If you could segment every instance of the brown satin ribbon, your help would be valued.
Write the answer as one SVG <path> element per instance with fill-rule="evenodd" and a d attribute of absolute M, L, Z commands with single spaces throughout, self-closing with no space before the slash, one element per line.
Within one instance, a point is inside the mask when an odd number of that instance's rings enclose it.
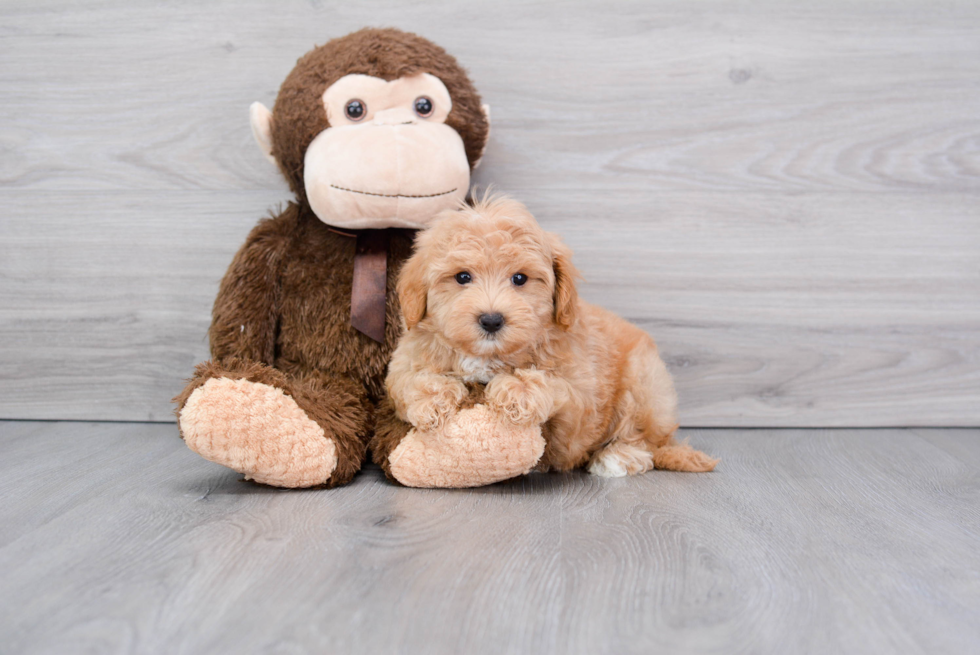
<path fill-rule="evenodd" d="M 385 339 L 386 307 L 387 257 L 389 242 L 389 233 L 387 229 L 361 231 L 357 235 L 353 274 L 351 302 L 351 326 L 379 343 L 383 343 Z"/>

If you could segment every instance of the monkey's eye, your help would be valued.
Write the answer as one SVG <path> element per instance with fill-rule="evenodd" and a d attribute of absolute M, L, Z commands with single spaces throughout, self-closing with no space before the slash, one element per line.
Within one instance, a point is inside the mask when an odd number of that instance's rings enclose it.
<path fill-rule="evenodd" d="M 425 96 L 421 96 L 414 101 L 414 108 L 416 113 L 421 117 L 428 117 L 433 113 L 434 105 L 431 99 Z"/>
<path fill-rule="evenodd" d="M 359 121 L 364 118 L 367 112 L 366 104 L 362 101 L 357 99 L 353 99 L 348 101 L 345 107 L 345 116 L 352 121 Z"/>
<path fill-rule="evenodd" d="M 513 275 L 511 279 L 512 283 L 517 286 L 522 286 L 528 281 L 528 277 L 522 273 L 518 273 Z"/>
<path fill-rule="evenodd" d="M 460 272 L 455 275 L 455 279 L 460 285 L 464 285 L 469 283 L 472 281 L 472 277 L 470 273 L 463 271 L 465 272 Z"/>

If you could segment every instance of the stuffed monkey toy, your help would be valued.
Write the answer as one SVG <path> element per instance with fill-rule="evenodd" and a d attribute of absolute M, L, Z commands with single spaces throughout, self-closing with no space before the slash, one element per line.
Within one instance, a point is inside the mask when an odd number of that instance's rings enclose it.
<path fill-rule="evenodd" d="M 174 399 L 181 437 L 192 450 L 257 482 L 278 487 L 335 486 L 349 482 L 364 463 L 368 441 L 386 475 L 410 486 L 477 486 L 527 473 L 539 459 L 545 446 L 539 428 L 515 428 L 475 401 L 438 432 L 421 434 L 397 418 L 383 388 L 387 364 L 402 329 L 395 289 L 396 272 L 411 253 L 414 230 L 423 229 L 436 214 L 465 200 L 472 170 L 483 154 L 489 131 L 488 111 L 463 69 L 443 49 L 420 37 L 392 29 L 367 29 L 330 41 L 303 56 L 281 86 L 272 112 L 255 102 L 250 111 L 253 134 L 266 156 L 280 168 L 296 198 L 279 215 L 260 221 L 235 256 L 219 288 L 209 333 L 212 360 L 199 365 L 185 389 Z"/>

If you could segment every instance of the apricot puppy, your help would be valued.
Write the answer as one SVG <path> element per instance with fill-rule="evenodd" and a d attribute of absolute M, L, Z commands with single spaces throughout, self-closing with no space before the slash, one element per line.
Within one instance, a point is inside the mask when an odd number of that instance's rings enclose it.
<path fill-rule="evenodd" d="M 406 330 L 392 357 L 386 383 L 399 417 L 422 430 L 439 428 L 469 394 L 468 385 L 486 384 L 484 402 L 517 425 L 541 424 L 546 445 L 538 470 L 565 470 L 588 464 L 589 473 L 607 477 L 633 475 L 657 468 L 685 471 L 712 471 L 717 461 L 675 440 L 677 399 L 672 381 L 652 339 L 640 329 L 609 312 L 578 299 L 570 251 L 554 234 L 544 232 L 521 203 L 502 197 L 486 197 L 473 206 L 445 212 L 430 228 L 417 236 L 416 249 L 401 271 L 397 287 Z"/>

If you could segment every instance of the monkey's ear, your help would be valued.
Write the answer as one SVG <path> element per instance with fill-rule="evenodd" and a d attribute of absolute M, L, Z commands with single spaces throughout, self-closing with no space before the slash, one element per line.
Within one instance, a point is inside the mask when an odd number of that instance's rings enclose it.
<path fill-rule="evenodd" d="M 261 102 L 253 102 L 250 107 L 250 120 L 252 132 L 255 139 L 266 158 L 274 164 L 276 164 L 276 160 L 272 154 L 272 139 L 271 132 L 272 114 Z"/>
<path fill-rule="evenodd" d="M 406 330 L 410 330 L 414 327 L 425 317 L 426 309 L 428 288 L 425 280 L 423 259 L 416 253 L 406 261 L 399 274 L 397 285 L 397 294 L 405 322 Z"/>
<path fill-rule="evenodd" d="M 480 151 L 480 154 L 473 166 L 473 170 L 479 167 L 486 149 L 489 138 L 491 126 L 490 111 L 490 106 L 486 104 L 481 105 L 481 110 L 484 115 L 487 122 L 487 127 L 488 127 L 485 138 Z"/>
<path fill-rule="evenodd" d="M 553 257 L 553 266 L 555 278 L 554 300 L 554 319 L 557 325 L 563 329 L 567 330 L 573 325 L 577 317 L 578 309 L 578 297 L 575 280 L 579 275 L 571 261 L 571 251 L 556 235 L 550 234 Z"/>

